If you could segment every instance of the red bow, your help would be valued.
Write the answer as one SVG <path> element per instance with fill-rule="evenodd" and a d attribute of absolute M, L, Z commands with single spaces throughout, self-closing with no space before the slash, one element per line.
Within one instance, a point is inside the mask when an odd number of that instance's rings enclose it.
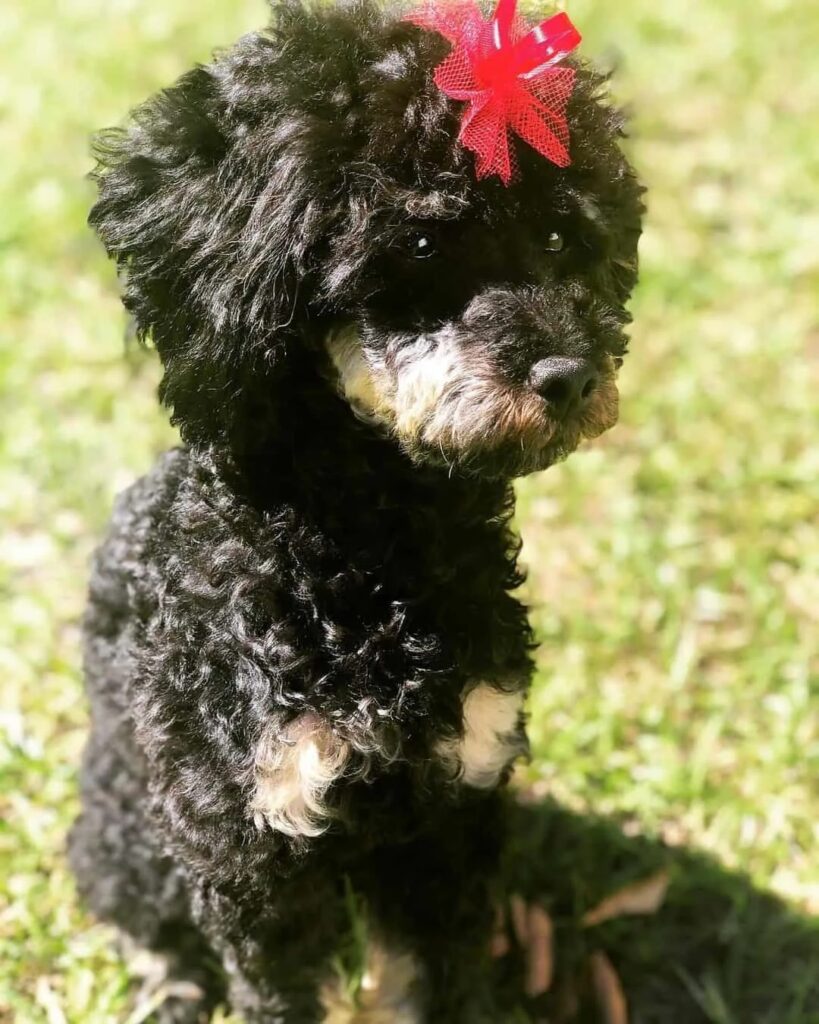
<path fill-rule="evenodd" d="M 558 14 L 531 28 L 516 12 L 516 0 L 499 0 L 491 21 L 485 20 L 475 0 L 451 0 L 438 3 L 430 0 L 406 18 L 421 28 L 438 32 L 454 44 L 450 55 L 435 69 L 435 83 L 449 97 L 470 103 L 464 113 L 459 138 L 463 145 L 475 152 L 477 178 L 498 174 L 507 186 L 517 171 L 517 161 L 508 141 L 510 129 L 541 154 L 560 167 L 569 166 L 569 132 L 565 112 L 575 81 L 575 69 L 554 66 L 579 45 L 581 37 L 566 14 Z"/>

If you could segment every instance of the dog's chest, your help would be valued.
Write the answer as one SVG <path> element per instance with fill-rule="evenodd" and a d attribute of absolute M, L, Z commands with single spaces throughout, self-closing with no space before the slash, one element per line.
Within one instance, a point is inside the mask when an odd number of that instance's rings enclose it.
<path fill-rule="evenodd" d="M 446 535 L 436 520 L 425 534 L 416 523 L 406 530 L 390 529 L 389 553 L 374 570 L 350 572 L 336 593 L 346 608 L 322 606 L 325 621 L 351 623 L 344 638 L 350 647 L 368 651 L 366 661 L 357 657 L 331 661 L 334 682 L 325 703 L 282 727 L 277 722 L 263 735 L 255 758 L 256 770 L 252 809 L 256 826 L 292 836 L 316 836 L 332 825 L 335 807 L 344 802 L 340 790 L 357 782 L 396 772 L 418 779 L 419 791 L 456 790 L 490 790 L 498 785 L 510 765 L 526 748 L 522 706 L 529 675 L 528 628 L 522 607 L 507 591 L 510 577 L 509 550 L 496 531 Z M 371 793 L 366 785 L 354 787 L 354 802 L 366 801 Z M 349 608 L 360 609 L 353 626 Z"/>
<path fill-rule="evenodd" d="M 213 535 L 208 546 L 192 543 L 190 531 L 179 531 L 187 564 L 196 564 L 208 586 L 189 588 L 188 575 L 165 574 L 178 618 L 182 604 L 218 643 L 189 649 L 189 661 L 209 667 L 192 675 L 201 680 L 225 679 L 238 709 L 245 709 L 250 739 L 245 758 L 247 813 L 258 829 L 300 838 L 315 837 L 330 826 L 350 787 L 366 801 L 369 781 L 394 774 L 419 781 L 419 792 L 432 777 L 442 786 L 488 790 L 497 785 L 509 763 L 523 750 L 522 696 L 529 673 L 529 633 L 524 610 L 510 592 L 517 584 L 513 542 L 501 507 L 479 507 L 467 496 L 454 508 L 451 498 L 417 494 L 410 488 L 406 496 L 342 504 L 335 516 L 295 507 L 260 518 L 258 540 L 244 547 L 242 561 L 215 559 L 207 553 L 234 545 L 229 507 L 216 519 L 208 503 L 202 514 Z M 220 655 L 217 668 L 209 664 L 213 649 Z"/>
<path fill-rule="evenodd" d="M 371 776 L 395 768 L 395 762 L 381 756 L 376 749 L 366 752 L 365 758 L 352 740 L 339 734 L 317 714 L 305 713 L 283 730 L 266 730 L 258 744 L 255 760 L 255 783 L 250 807 L 258 829 L 268 829 L 292 837 L 317 837 L 331 825 L 334 815 L 334 791 L 362 775 Z M 515 759 L 526 752 L 522 691 L 505 691 L 487 683 L 478 683 L 463 694 L 460 727 L 458 733 L 439 737 L 432 745 L 428 767 L 450 787 L 484 790 L 494 789 Z M 423 772 L 424 765 L 414 765 Z M 359 791 L 366 795 L 366 786 Z"/>
<path fill-rule="evenodd" d="M 435 747 L 435 756 L 447 768 L 456 782 L 478 789 L 490 789 L 495 787 L 506 770 L 515 759 L 526 752 L 526 740 L 523 725 L 523 709 L 524 693 L 520 691 L 505 691 L 486 683 L 479 683 L 463 695 L 461 735 L 440 739 Z"/>

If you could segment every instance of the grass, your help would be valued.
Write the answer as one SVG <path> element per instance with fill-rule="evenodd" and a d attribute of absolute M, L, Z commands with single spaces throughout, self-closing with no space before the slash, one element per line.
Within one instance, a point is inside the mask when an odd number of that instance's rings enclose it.
<path fill-rule="evenodd" d="M 516 870 L 554 908 L 569 961 L 584 944 L 603 943 L 624 976 L 637 1020 L 690 1024 L 808 1024 L 819 1021 L 819 520 L 819 244 L 819 135 L 812 129 L 819 98 L 819 9 L 797 0 L 688 0 L 571 1 L 570 11 L 586 32 L 588 54 L 624 56 L 616 90 L 636 111 L 632 152 L 650 188 L 649 214 L 620 426 L 569 462 L 521 485 L 520 523 L 531 573 L 528 592 L 542 644 L 531 726 L 535 757 L 523 780 L 541 803 L 527 810 L 530 847 Z M 205 8 L 178 0 L 28 0 L 0 12 L 0 560 L 0 1021 L 97 1024 L 126 1020 L 133 1002 L 126 970 L 110 949 L 109 936 L 78 908 L 63 857 L 63 836 L 76 808 L 76 768 L 86 722 L 78 670 L 77 619 L 83 605 L 87 556 L 103 528 L 113 496 L 174 439 L 154 401 L 156 368 L 148 357 L 123 357 L 124 325 L 112 273 L 86 229 L 88 137 L 190 63 L 264 19 L 262 2 L 241 0 Z M 594 898 L 659 861 L 672 861 L 675 879 L 666 910 L 649 922 L 616 922 L 590 938 L 572 924 Z"/>

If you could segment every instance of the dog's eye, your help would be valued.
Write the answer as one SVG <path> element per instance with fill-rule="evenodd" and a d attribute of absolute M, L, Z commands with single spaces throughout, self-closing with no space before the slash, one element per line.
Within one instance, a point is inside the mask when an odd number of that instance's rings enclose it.
<path fill-rule="evenodd" d="M 560 252 L 564 247 L 564 240 L 562 235 L 557 232 L 551 232 L 546 241 L 546 250 L 549 252 Z"/>
<path fill-rule="evenodd" d="M 436 255 L 438 250 L 436 240 L 433 233 L 420 231 L 409 235 L 402 241 L 402 247 L 407 255 L 415 259 L 427 259 Z"/>

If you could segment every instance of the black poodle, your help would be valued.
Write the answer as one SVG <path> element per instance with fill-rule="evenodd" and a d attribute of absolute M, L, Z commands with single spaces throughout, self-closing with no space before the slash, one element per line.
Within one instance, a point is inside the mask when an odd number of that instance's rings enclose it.
<path fill-rule="evenodd" d="M 635 283 L 642 190 L 620 149 L 622 118 L 602 97 L 605 81 L 574 57 L 561 63 L 575 77 L 567 111 L 570 162 L 546 158 L 515 137 L 511 175 L 488 174 L 458 137 L 465 106 L 438 87 L 434 72 L 450 51 L 451 40 L 369 0 L 327 4 L 281 0 L 267 32 L 248 36 L 138 109 L 128 127 L 102 136 L 92 223 L 122 273 L 125 305 L 164 363 L 161 393 L 185 442 L 121 497 L 94 566 L 85 630 L 87 683 L 94 720 L 82 771 L 82 808 L 69 848 L 80 891 L 96 914 L 168 962 L 170 996 L 158 1013 L 163 1021 L 203 1021 L 222 998 L 246 1021 L 269 1024 L 494 1022 L 503 1019 L 490 959 L 505 943 L 494 934 L 505 818 L 502 784 L 526 744 L 522 706 L 530 682 L 532 635 L 520 600 L 511 479 L 546 467 L 614 424 L 628 298 Z M 528 995 L 538 995 L 537 956 L 530 953 Z"/>

